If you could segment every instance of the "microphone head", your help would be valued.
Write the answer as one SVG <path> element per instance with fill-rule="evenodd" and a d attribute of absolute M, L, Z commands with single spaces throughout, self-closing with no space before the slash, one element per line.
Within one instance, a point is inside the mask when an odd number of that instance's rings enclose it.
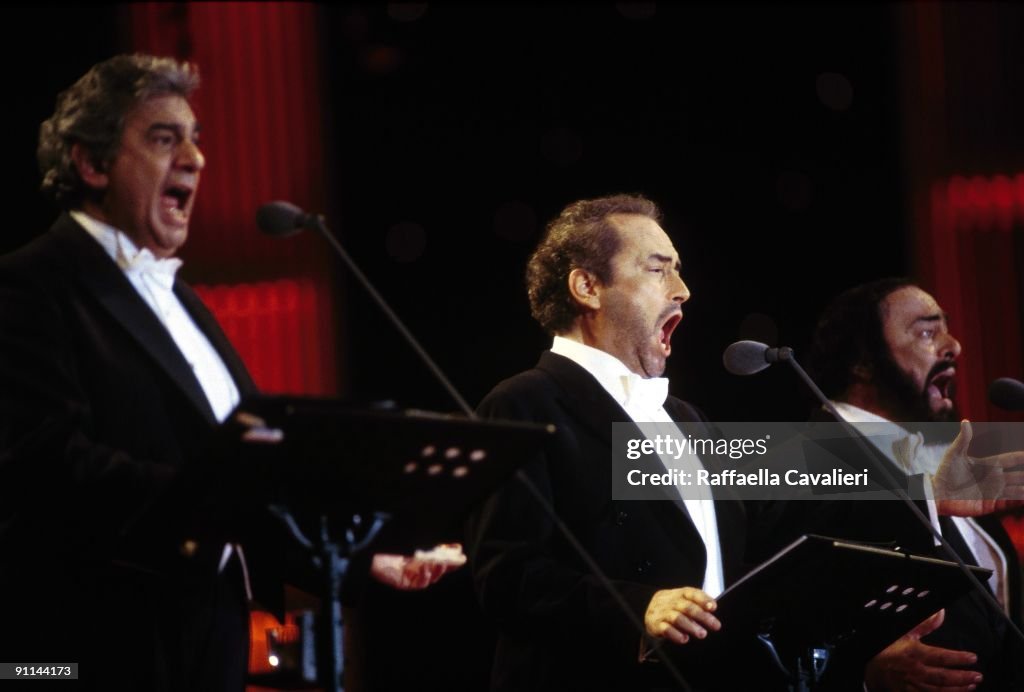
<path fill-rule="evenodd" d="M 770 363 L 768 357 L 769 348 L 765 343 L 747 340 L 741 340 L 730 345 L 723 354 L 723 364 L 730 373 L 743 376 L 755 374 L 769 367 Z"/>
<path fill-rule="evenodd" d="M 257 224 L 261 231 L 271 236 L 282 237 L 295 233 L 303 229 L 307 218 L 306 214 L 301 208 L 287 201 L 274 201 L 263 205 L 258 210 L 256 216 Z"/>
<path fill-rule="evenodd" d="M 991 384 L 988 391 L 989 400 L 992 404 L 1002 409 L 1010 411 L 1017 411 L 1024 410 L 1024 383 L 1012 378 L 1004 377 L 994 380 Z"/>

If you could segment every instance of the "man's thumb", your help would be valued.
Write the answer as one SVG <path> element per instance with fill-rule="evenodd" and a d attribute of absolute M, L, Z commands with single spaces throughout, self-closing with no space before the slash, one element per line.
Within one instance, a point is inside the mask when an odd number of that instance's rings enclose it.
<path fill-rule="evenodd" d="M 944 609 L 938 611 L 912 629 L 907 635 L 917 639 L 929 634 L 939 628 L 942 624 L 944 620 Z"/>

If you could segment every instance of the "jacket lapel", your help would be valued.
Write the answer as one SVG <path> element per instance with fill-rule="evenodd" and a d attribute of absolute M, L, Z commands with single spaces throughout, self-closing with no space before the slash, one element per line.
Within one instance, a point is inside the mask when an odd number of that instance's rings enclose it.
<path fill-rule="evenodd" d="M 195 323 L 208 339 L 223 361 L 236 384 L 243 399 L 247 396 L 256 394 L 258 390 L 243 362 L 216 320 L 191 287 L 177 278 L 174 285 L 174 292 Z"/>
<path fill-rule="evenodd" d="M 536 368 L 545 372 L 555 380 L 559 386 L 559 400 L 565 409 L 595 436 L 611 449 L 612 443 L 612 423 L 632 423 L 626 411 L 614 400 L 593 376 L 572 360 L 545 350 Z"/>
<path fill-rule="evenodd" d="M 611 454 L 613 448 L 612 423 L 634 423 L 624 409 L 614 400 L 594 377 L 583 368 L 568 358 L 546 351 L 542 355 L 537 367 L 551 376 L 559 385 L 561 403 L 578 421 L 602 441 Z M 671 502 L 679 511 L 668 513 L 655 512 L 664 518 L 668 514 L 671 525 L 667 534 L 674 536 L 681 545 L 701 541 L 699 534 L 678 492 L 670 486 L 658 486 L 657 490 L 666 498 L 655 502 Z M 638 460 L 641 470 L 653 473 L 663 473 L 665 468 L 654 455 L 647 455 Z M 636 427 L 637 435 L 643 434 Z"/>
<path fill-rule="evenodd" d="M 725 579 L 727 586 L 736 580 L 745 570 L 744 560 L 745 544 L 741 538 L 746 536 L 747 516 L 746 507 L 733 490 L 726 486 L 711 486 L 711 491 L 715 504 L 715 512 Z M 716 429 L 708 423 L 704 415 L 687 402 L 670 398 L 665 407 L 672 418 L 682 424 L 681 429 L 695 437 L 717 437 Z M 704 468 L 716 468 L 715 458 L 701 458 Z"/>
<path fill-rule="evenodd" d="M 82 285 L 125 330 L 141 349 L 148 354 L 211 425 L 217 424 L 214 413 L 194 373 L 163 324 L 141 298 L 123 273 L 84 229 L 67 216 L 62 216 L 52 230 L 59 238 L 70 246 L 69 256 L 73 257 L 77 266 L 77 277 Z"/>

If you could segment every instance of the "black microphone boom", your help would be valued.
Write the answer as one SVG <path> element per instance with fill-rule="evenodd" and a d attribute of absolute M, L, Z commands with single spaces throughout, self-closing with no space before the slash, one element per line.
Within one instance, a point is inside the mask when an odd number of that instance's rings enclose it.
<path fill-rule="evenodd" d="M 857 445 L 864 458 L 871 459 L 875 456 L 864 436 L 838 412 L 832 403 L 793 356 L 792 349 L 787 347 L 771 348 L 762 343 L 753 341 L 740 341 L 729 345 L 723 355 L 723 360 L 727 369 L 733 374 L 742 375 L 754 374 L 768 367 L 772 362 L 786 361 L 819 401 L 824 409 L 840 423 Z M 1020 641 L 1024 641 L 1024 635 L 980 581 L 967 567 L 963 559 L 953 548 L 931 521 L 896 482 L 885 462 L 879 465 L 874 465 L 886 482 L 894 495 L 903 502 L 926 531 L 936 539 L 950 559 L 955 562 L 974 590 L 989 607 L 1003 619 Z M 1000 406 L 995 400 L 994 395 L 998 395 L 1001 401 L 1013 406 L 1012 410 L 1024 409 L 1024 383 L 1008 378 L 1001 378 L 992 383 L 989 392 L 993 402 Z"/>
<path fill-rule="evenodd" d="M 306 213 L 296 205 L 283 201 L 274 201 L 261 206 L 257 212 L 257 224 L 261 231 L 271 236 L 282 237 L 306 228 L 318 231 L 328 242 L 351 273 L 363 287 L 386 316 L 462 410 L 470 419 L 475 418 L 475 413 L 458 391 L 361 270 L 335 236 L 328 230 L 323 216 Z"/>
<path fill-rule="evenodd" d="M 309 214 L 290 202 L 278 201 L 265 204 L 257 212 L 257 226 L 268 235 L 282 237 L 306 228 L 320 232 L 332 247 L 346 266 L 454 400 L 469 419 L 476 420 L 478 416 L 365 275 L 338 240 L 328 229 L 323 216 Z M 542 492 L 520 467 L 515 476 L 535 499 L 549 518 L 606 590 L 641 637 L 647 633 L 644 624 L 585 547 L 573 533 Z M 684 692 L 689 692 L 691 688 L 673 663 L 663 656 L 662 664 Z M 660 651 L 661 643 L 654 640 L 653 645 L 655 653 Z"/>
<path fill-rule="evenodd" d="M 792 349 L 788 347 L 770 347 L 760 342 L 748 340 L 732 343 L 725 351 L 723 355 L 723 364 L 730 373 L 742 376 L 754 374 L 765 369 L 775 362 L 788 361 L 792 358 Z"/>
<path fill-rule="evenodd" d="M 1013 378 L 1003 377 L 993 381 L 988 390 L 989 399 L 992 404 L 1007 411 L 1019 411 L 1024 410 L 1024 383 Z"/>
<path fill-rule="evenodd" d="M 312 229 L 317 227 L 319 220 L 316 216 L 305 213 L 301 208 L 287 201 L 274 201 L 263 205 L 258 209 L 256 217 L 258 226 L 265 234 L 277 237 L 284 237 L 305 229 Z"/>

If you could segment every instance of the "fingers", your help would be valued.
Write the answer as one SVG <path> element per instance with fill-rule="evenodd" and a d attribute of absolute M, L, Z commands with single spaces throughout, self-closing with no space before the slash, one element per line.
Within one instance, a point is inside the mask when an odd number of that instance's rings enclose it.
<path fill-rule="evenodd" d="M 961 425 L 959 433 L 951 444 L 946 453 L 946 458 L 966 456 L 973 434 L 972 426 L 968 420 L 965 419 L 961 421 Z"/>
<path fill-rule="evenodd" d="M 1024 499 L 1004 499 L 993 502 L 993 512 L 1000 512 L 1018 508 L 1024 507 Z"/>
<path fill-rule="evenodd" d="M 919 660 L 926 666 L 936 669 L 948 670 L 959 674 L 976 675 L 976 671 L 964 670 L 949 670 L 956 668 L 962 668 L 975 664 L 978 658 L 973 652 L 940 648 L 920 643 L 919 648 Z M 971 684 L 970 681 L 952 683 L 955 684 Z"/>
<path fill-rule="evenodd" d="M 993 456 L 992 459 L 998 460 L 998 465 L 1006 469 L 1024 469 L 1024 451 L 1016 450 L 1017 451 L 1004 452 Z"/>
<path fill-rule="evenodd" d="M 976 688 L 976 684 L 964 685 L 932 684 L 921 681 L 916 683 L 909 687 L 898 689 L 906 689 L 915 692 L 973 692 Z"/>
<path fill-rule="evenodd" d="M 971 690 L 983 680 L 982 673 L 965 668 L 977 663 L 977 657 L 973 652 L 940 648 L 920 643 L 915 646 L 918 668 L 912 679 L 924 689 L 934 689 L 950 692 L 954 690 Z"/>
<path fill-rule="evenodd" d="M 407 589 L 423 589 L 436 583 L 447 573 L 458 566 L 434 562 L 427 560 L 407 559 L 403 572 L 403 580 Z"/>
<path fill-rule="evenodd" d="M 381 554 L 375 554 L 372 559 L 371 568 L 371 575 L 378 581 L 388 586 L 399 589 L 403 588 L 404 576 L 405 560 L 401 555 Z"/>
<path fill-rule="evenodd" d="M 721 630 L 721 623 L 712 613 L 717 607 L 717 603 L 702 590 L 691 587 L 684 587 L 679 589 L 665 590 L 656 592 L 649 605 L 645 618 L 646 629 L 651 636 L 667 639 L 678 644 L 685 644 L 693 637 L 704 639 L 709 632 Z"/>
<path fill-rule="evenodd" d="M 943 692 L 952 692 L 957 689 L 966 692 L 974 689 L 983 680 L 983 676 L 976 671 L 944 668 L 938 668 L 924 667 L 915 679 L 921 689 L 934 689 Z"/>
<path fill-rule="evenodd" d="M 1018 452 L 1006 452 L 984 457 L 971 457 L 971 465 L 989 467 L 996 467 L 1006 469 L 1018 469 L 1024 466 L 1024 453 Z"/>
<path fill-rule="evenodd" d="M 1013 488 L 1018 488 L 1024 485 L 1024 471 L 1006 471 L 1004 470 L 1001 475 L 1001 479 L 1006 486 Z"/>
<path fill-rule="evenodd" d="M 961 427 L 959 437 L 962 438 L 962 447 L 965 453 L 973 437 L 973 429 L 969 420 L 963 419 L 961 422 Z"/>
<path fill-rule="evenodd" d="M 398 555 L 384 554 L 375 554 L 371 566 L 371 575 L 378 581 L 397 590 L 417 590 L 424 589 L 434 584 L 449 572 L 459 568 L 461 564 L 438 562 Z"/>
<path fill-rule="evenodd" d="M 432 565 L 428 564 L 420 563 L 415 560 L 410 560 L 405 568 L 403 580 L 406 588 L 410 590 L 424 589 L 434 583 L 440 578 L 439 569 Z"/>
<path fill-rule="evenodd" d="M 977 663 L 977 657 L 973 652 L 940 648 L 921 643 L 915 635 L 932 631 L 941 624 L 945 612 L 939 611 L 892 644 L 870 661 L 865 670 L 865 680 L 869 689 L 883 689 L 948 692 L 973 690 L 984 678 L 978 671 L 967 668 Z"/>
<path fill-rule="evenodd" d="M 907 635 L 919 639 L 934 631 L 940 627 L 944 621 L 945 611 L 941 609 L 912 629 Z"/>
<path fill-rule="evenodd" d="M 717 608 L 717 604 L 712 597 L 702 590 L 695 587 L 683 587 L 679 590 L 682 598 L 700 605 L 707 610 L 713 611 Z"/>
<path fill-rule="evenodd" d="M 679 610 L 672 624 L 674 628 L 684 633 L 692 635 L 700 639 L 705 639 L 709 631 L 717 631 L 721 629 L 721 622 L 705 608 L 693 602 L 686 602 Z"/>

